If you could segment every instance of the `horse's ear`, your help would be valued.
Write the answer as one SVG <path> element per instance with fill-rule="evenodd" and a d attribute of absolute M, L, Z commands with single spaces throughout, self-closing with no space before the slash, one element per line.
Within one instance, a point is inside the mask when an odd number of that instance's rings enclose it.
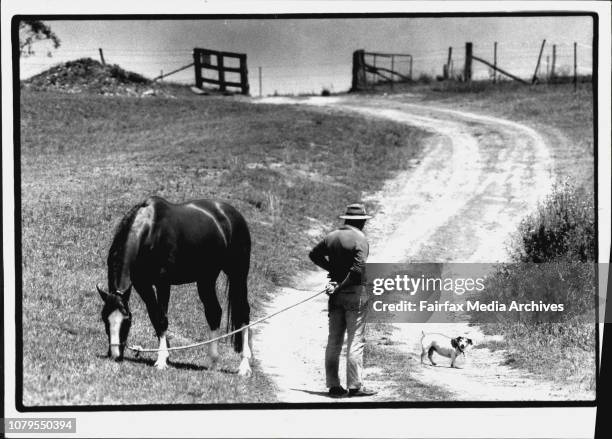
<path fill-rule="evenodd" d="M 96 286 L 97 290 L 101 297 L 104 302 L 108 301 L 109 293 L 105 292 L 99 285 L 100 284 L 96 284 Z"/>

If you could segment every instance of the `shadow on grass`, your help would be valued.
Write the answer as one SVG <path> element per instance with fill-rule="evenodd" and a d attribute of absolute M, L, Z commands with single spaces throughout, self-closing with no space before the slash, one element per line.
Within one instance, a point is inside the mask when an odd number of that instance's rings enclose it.
<path fill-rule="evenodd" d="M 423 363 L 422 365 L 423 367 L 440 368 L 454 369 L 458 370 L 463 369 L 463 367 L 459 367 L 455 366 L 456 367 L 451 367 L 450 365 L 440 364 L 441 363 L 431 364 Z"/>
<path fill-rule="evenodd" d="M 168 360 L 168 366 L 176 369 L 183 370 L 204 371 L 208 371 L 211 369 L 207 366 L 199 365 L 195 364 L 182 362 L 172 361 Z M 154 367 L 155 361 L 154 359 L 139 357 L 124 357 L 123 361 L 129 362 L 137 364 L 143 364 L 150 367 Z M 237 375 L 237 370 L 226 369 L 224 368 L 214 369 L 215 372 L 219 372 L 230 375 Z M 96 356 L 101 359 L 108 359 L 108 356 L 100 354 Z"/>

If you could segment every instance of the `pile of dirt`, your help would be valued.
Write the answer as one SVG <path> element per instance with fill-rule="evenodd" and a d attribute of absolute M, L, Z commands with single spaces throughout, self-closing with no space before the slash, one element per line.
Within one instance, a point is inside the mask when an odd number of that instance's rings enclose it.
<path fill-rule="evenodd" d="M 70 93 L 90 93 L 115 96 L 172 96 L 162 86 L 136 73 L 127 71 L 116 65 L 104 65 L 97 61 L 90 58 L 83 58 L 73 61 L 69 61 L 55 66 L 22 82 L 21 86 L 25 89 L 39 91 L 60 91 Z"/>

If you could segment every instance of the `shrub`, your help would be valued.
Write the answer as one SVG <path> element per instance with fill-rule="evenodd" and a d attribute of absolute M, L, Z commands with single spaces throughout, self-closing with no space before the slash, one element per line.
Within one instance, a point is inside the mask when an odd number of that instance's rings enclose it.
<path fill-rule="evenodd" d="M 594 207 L 593 198 L 587 195 L 584 190 L 576 188 L 568 183 L 556 187 L 546 201 L 539 206 L 536 212 L 521 222 L 518 232 L 518 244 L 513 251 L 513 257 L 514 261 L 531 262 L 547 262 L 563 257 L 584 262 L 595 260 L 595 237 Z"/>
<path fill-rule="evenodd" d="M 471 315 L 472 322 L 493 324 L 482 327 L 486 332 L 502 333 L 511 350 L 531 368 L 537 362 L 524 352 L 537 346 L 540 351 L 549 353 L 568 348 L 577 348 L 590 353 L 594 346 L 596 285 L 595 270 L 595 232 L 593 199 L 581 189 L 577 189 L 570 184 L 565 183 L 554 188 L 550 196 L 538 206 L 537 211 L 521 222 L 512 256 L 514 263 L 500 265 L 494 274 L 487 278 L 485 289 L 479 297 L 482 302 L 498 301 L 507 305 L 514 301 L 518 303 L 541 302 L 547 304 L 564 303 L 564 311 L 560 313 L 552 312 L 475 313 Z M 542 353 L 541 366 L 546 364 L 546 354 Z"/>
<path fill-rule="evenodd" d="M 576 323 L 583 319 L 582 323 L 594 322 L 595 296 L 595 264 L 560 258 L 554 261 L 541 264 L 530 262 L 522 262 L 504 265 L 498 268 L 494 274 L 487 279 L 485 288 L 479 298 L 483 302 L 498 301 L 507 305 L 514 301 L 518 303 L 542 302 L 546 304 L 564 304 L 563 312 L 550 311 L 532 312 L 522 312 L 518 311 L 501 313 L 479 312 L 472 314 L 474 321 L 483 322 L 512 323 L 517 322 L 528 325 L 554 322 L 556 323 L 571 322 Z M 538 329 L 543 329 L 546 325 L 541 325 Z"/>
<path fill-rule="evenodd" d="M 433 82 L 433 80 L 432 76 L 425 73 L 421 73 L 418 78 L 418 82 L 421 83 L 425 84 L 429 84 Z"/>

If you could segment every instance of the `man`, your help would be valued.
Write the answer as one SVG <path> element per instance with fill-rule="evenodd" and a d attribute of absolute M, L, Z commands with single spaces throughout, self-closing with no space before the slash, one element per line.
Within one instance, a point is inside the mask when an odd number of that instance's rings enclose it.
<path fill-rule="evenodd" d="M 347 391 L 341 386 L 338 373 L 339 363 L 345 332 L 347 333 L 347 378 L 348 396 L 370 396 L 376 393 L 364 387 L 362 382 L 363 360 L 363 351 L 365 339 L 365 324 L 367 308 L 367 295 L 365 285 L 365 266 L 369 250 L 369 245 L 362 230 L 367 219 L 371 218 L 366 212 L 362 204 L 352 204 L 347 207 L 346 214 L 338 217 L 345 220 L 344 225 L 329 234 L 313 248 L 309 255 L 310 259 L 317 265 L 327 271 L 330 282 L 327 287 L 330 298 L 328 303 L 329 331 L 328 342 L 325 355 L 326 385 L 329 389 L 329 396 L 340 397 L 347 395 Z"/>

